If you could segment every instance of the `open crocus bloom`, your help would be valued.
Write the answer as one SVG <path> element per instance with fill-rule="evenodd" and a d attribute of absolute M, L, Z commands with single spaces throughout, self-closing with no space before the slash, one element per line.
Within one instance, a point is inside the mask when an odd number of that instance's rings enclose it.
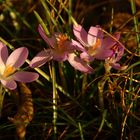
<path fill-rule="evenodd" d="M 40 24 L 38 27 L 38 30 L 41 36 L 44 40 L 50 47 L 49 49 L 46 49 L 38 53 L 32 60 L 30 64 L 30 67 L 39 67 L 46 63 L 47 62 L 52 59 L 58 61 L 64 61 L 68 60 L 71 65 L 76 69 L 86 73 L 91 73 L 93 69 L 86 63 L 81 59 L 77 57 L 74 53 L 74 52 L 77 48 L 78 51 L 79 49 L 76 44 L 75 46 L 72 41 L 69 40 L 67 35 L 60 33 L 55 33 L 51 36 L 50 37 L 46 35 Z"/>
<path fill-rule="evenodd" d="M 116 41 L 110 37 L 105 37 L 104 39 L 104 35 L 103 32 L 99 26 L 95 27 L 91 26 L 88 32 L 88 34 L 85 30 L 81 25 L 74 25 L 73 30 L 74 34 L 77 39 L 81 44 L 80 45 L 77 41 L 76 46 L 77 44 L 78 48 L 82 48 L 81 50 L 82 52 L 80 56 L 83 59 L 88 62 L 93 61 L 94 58 L 101 60 L 103 60 L 109 57 L 110 56 L 112 56 L 113 52 L 112 48 L 116 43 Z M 118 40 L 120 38 L 120 34 L 118 33 L 113 36 Z"/>
<path fill-rule="evenodd" d="M 128 67 L 126 66 L 122 66 L 118 63 L 117 63 L 122 57 L 124 53 L 124 47 L 122 45 L 118 44 L 117 44 L 112 48 L 114 51 L 113 55 L 109 57 L 106 59 L 105 60 L 105 67 L 107 71 L 110 71 L 111 67 L 112 68 L 119 70 L 124 70 Z"/>
<path fill-rule="evenodd" d="M 8 56 L 8 51 L 6 46 L 1 42 L 0 43 L 0 80 L 2 84 L 2 85 L 11 90 L 12 90 L 16 89 L 17 85 L 15 81 L 24 82 L 31 82 L 37 79 L 39 76 L 38 74 L 33 72 L 17 71 L 19 67 L 23 65 L 28 56 L 28 52 L 27 48 L 23 47 L 19 48 L 15 50 Z"/>

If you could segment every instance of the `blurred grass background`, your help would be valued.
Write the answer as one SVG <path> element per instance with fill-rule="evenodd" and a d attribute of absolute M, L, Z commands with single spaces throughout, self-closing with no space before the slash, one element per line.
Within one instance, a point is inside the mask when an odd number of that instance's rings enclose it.
<path fill-rule="evenodd" d="M 88 30 L 90 26 L 100 25 L 103 28 L 110 33 L 117 32 L 115 31 L 121 32 L 121 41 L 125 47 L 125 54 L 121 61 L 121 64 L 128 65 L 128 69 L 124 71 L 120 71 L 112 70 L 108 76 L 109 80 L 105 81 L 103 88 L 103 99 L 104 105 L 102 110 L 100 104 L 99 87 L 102 82 L 104 75 L 104 63 L 95 60 L 92 64 L 95 71 L 92 75 L 85 75 L 80 72 L 74 70 L 67 62 L 63 63 L 54 62 L 56 77 L 56 82 L 64 91 L 57 89 L 57 120 L 56 125 L 57 129 L 57 133 L 54 137 L 54 130 L 53 117 L 54 113 L 53 106 L 53 98 L 52 81 L 40 76 L 39 81 L 26 85 L 31 89 L 34 106 L 34 116 L 27 128 L 26 137 L 27 140 L 48 140 L 52 139 L 65 140 L 116 140 L 139 140 L 140 124 L 140 110 L 139 89 L 140 82 L 139 63 L 139 26 L 140 4 L 139 0 L 70 0 L 4 0 L 0 0 L 0 37 L 16 48 L 23 46 L 27 47 L 30 51 L 29 59 L 31 60 L 35 54 L 43 49 L 43 48 L 48 47 L 38 34 L 37 27 L 39 22 L 34 13 L 35 10 L 40 16 L 50 32 L 59 31 L 68 33 L 72 38 L 72 22 L 70 16 L 71 14 L 78 23 L 83 25 L 84 28 Z M 14 116 L 16 113 L 19 105 L 16 101 L 15 94 L 6 94 L 4 100 L 2 114 L 0 121 L 0 140 L 17 139 L 17 135 L 15 130 L 15 126 L 6 118 L 9 116 Z M 40 69 L 52 79 L 51 67 L 52 69 L 52 63 L 48 63 Z M 20 93 L 19 89 L 16 90 Z"/>

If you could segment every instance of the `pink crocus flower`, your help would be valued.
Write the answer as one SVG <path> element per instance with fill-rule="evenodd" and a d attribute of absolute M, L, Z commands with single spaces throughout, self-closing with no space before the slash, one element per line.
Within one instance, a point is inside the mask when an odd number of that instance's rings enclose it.
<path fill-rule="evenodd" d="M 107 71 L 110 71 L 111 68 L 113 68 L 117 70 L 124 70 L 128 67 L 126 66 L 121 66 L 118 62 L 118 60 L 119 62 L 122 57 L 124 53 L 124 46 L 122 46 L 122 45 L 117 43 L 112 49 L 113 51 L 114 49 L 114 51 L 113 55 L 109 57 L 106 59 L 105 60 L 105 67 Z"/>
<path fill-rule="evenodd" d="M 71 65 L 76 69 L 86 73 L 91 73 L 93 70 L 88 64 L 77 56 L 74 52 L 76 49 L 79 50 L 78 46 L 76 45 L 71 41 L 70 40 L 67 35 L 60 33 L 55 33 L 51 36 L 47 36 L 44 31 L 40 24 L 38 27 L 38 30 L 41 36 L 44 40 L 49 46 L 49 48 L 47 49 L 45 49 L 40 52 L 31 60 L 30 67 L 39 67 L 46 63 L 47 62 L 53 59 L 53 60 L 58 61 L 64 61 L 68 60 Z"/>
<path fill-rule="evenodd" d="M 6 45 L 4 45 L 1 41 L 0 44 L 0 81 L 5 88 L 12 90 L 16 89 L 17 86 L 16 81 L 21 82 L 25 82 L 23 83 L 30 82 L 31 82 L 37 79 L 39 76 L 38 74 L 33 72 L 19 71 L 18 70 L 23 64 L 27 58 L 28 56 L 28 49 L 24 47 L 19 48 L 15 50 L 8 56 L 8 51 Z"/>
<path fill-rule="evenodd" d="M 93 27 L 92 25 L 87 33 L 84 28 L 80 25 L 74 25 L 73 27 L 73 31 L 75 36 L 80 43 L 80 45 L 77 41 L 76 44 L 79 48 L 81 48 L 82 53 L 81 53 L 80 57 L 85 60 L 85 61 L 90 62 L 94 60 L 94 58 L 101 60 L 103 60 L 107 58 L 113 54 L 115 52 L 112 49 L 112 48 L 116 43 L 116 41 L 112 38 L 108 36 L 106 37 L 104 37 L 104 34 L 100 27 L 99 26 Z M 120 34 L 118 33 L 113 36 L 118 40 L 120 38 Z"/>

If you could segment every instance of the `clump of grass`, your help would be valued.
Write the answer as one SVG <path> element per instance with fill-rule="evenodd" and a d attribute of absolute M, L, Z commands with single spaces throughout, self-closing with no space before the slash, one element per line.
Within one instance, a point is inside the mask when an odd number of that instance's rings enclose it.
<path fill-rule="evenodd" d="M 46 64 L 40 68 L 35 68 L 34 70 L 39 73 L 40 77 L 36 82 L 26 85 L 31 89 L 34 107 L 34 117 L 26 129 L 26 139 L 39 139 L 43 140 L 48 139 L 57 139 L 61 140 L 74 139 L 79 139 L 83 140 L 90 139 L 107 139 L 138 139 L 139 137 L 138 133 L 139 129 L 139 88 L 140 84 L 139 67 L 139 40 L 138 29 L 139 25 L 136 8 L 134 0 L 127 3 L 133 15 L 129 14 L 128 19 L 120 23 L 115 23 L 116 12 L 116 7 L 112 7 L 113 1 L 111 3 L 107 3 L 112 10 L 108 12 L 106 3 L 98 2 L 94 3 L 90 0 L 85 3 L 85 1 L 59 0 L 42 0 L 34 2 L 29 0 L 25 0 L 22 7 L 19 8 L 18 1 L 13 2 L 5 1 L 0 1 L 2 14 L 0 16 L 4 16 L 0 22 L 1 32 L 0 41 L 4 42 L 11 50 L 11 51 L 19 46 L 27 46 L 30 51 L 30 60 L 39 51 L 48 47 L 40 37 L 37 31 L 37 25 L 40 23 L 48 36 L 55 32 L 67 33 L 71 39 L 74 37 L 72 31 L 72 25 L 79 23 L 92 26 L 91 16 L 89 21 L 84 20 L 84 17 L 74 17 L 75 13 L 79 13 L 78 9 L 91 5 L 91 6 L 88 12 L 92 12 L 96 18 L 97 15 L 94 14 L 95 10 L 100 11 L 98 15 L 101 19 L 103 15 L 101 8 L 105 11 L 111 20 L 106 23 L 101 22 L 107 37 L 112 32 L 118 31 L 122 33 L 121 41 L 125 48 L 125 53 L 121 61 L 121 63 L 128 66 L 127 70 L 121 71 L 112 69 L 108 71 L 104 68 L 104 61 L 100 61 L 94 60 L 92 64 L 94 70 L 94 74 L 84 74 L 75 70 L 66 62 L 60 62 L 53 61 Z M 1 139 L 6 139 L 6 134 L 9 139 L 14 139 L 16 135 L 15 127 L 7 118 L 15 115 L 18 105 L 10 94 L 6 91 L 3 105 L 0 130 L 3 134 L 0 134 Z M 133 40 L 134 46 L 133 50 L 131 49 L 129 40 Z M 123 14 L 119 10 L 120 17 L 123 21 Z M 81 1 L 81 5 L 77 6 Z M 27 7 L 27 11 L 23 10 Z M 27 60 L 28 64 L 31 61 Z M 85 15 L 86 18 L 89 15 Z"/>

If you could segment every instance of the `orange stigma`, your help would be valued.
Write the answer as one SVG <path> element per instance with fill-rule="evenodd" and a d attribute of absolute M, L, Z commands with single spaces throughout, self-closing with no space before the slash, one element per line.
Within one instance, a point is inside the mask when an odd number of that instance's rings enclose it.
<path fill-rule="evenodd" d="M 3 77 L 7 77 L 14 73 L 15 72 L 15 68 L 11 66 L 7 66 L 4 71 L 3 76 Z"/>
<path fill-rule="evenodd" d="M 88 54 L 92 55 L 93 56 L 96 54 L 101 45 L 101 43 L 100 39 L 97 39 L 95 45 L 94 43 L 92 47 L 91 45 L 88 49 Z"/>
<path fill-rule="evenodd" d="M 57 45 L 60 50 L 62 49 L 62 51 L 65 47 L 64 42 L 68 40 L 68 36 L 64 34 L 61 34 L 56 37 L 57 41 Z"/>

